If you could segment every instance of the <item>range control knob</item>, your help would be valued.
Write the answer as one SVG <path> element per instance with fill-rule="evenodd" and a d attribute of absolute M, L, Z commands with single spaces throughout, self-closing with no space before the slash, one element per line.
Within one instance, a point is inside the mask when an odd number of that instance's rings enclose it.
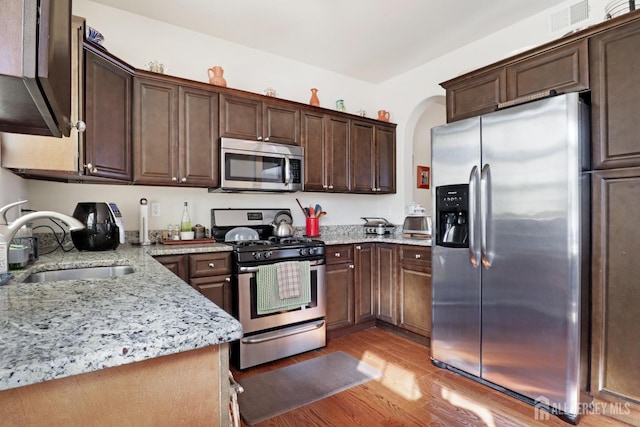
<path fill-rule="evenodd" d="M 301 248 L 299 252 L 301 254 L 299 255 L 305 256 L 303 255 L 308 255 L 309 253 L 307 248 Z"/>
<path fill-rule="evenodd" d="M 252 254 L 255 260 L 256 258 L 256 260 L 262 258 L 262 253 L 260 252 L 253 252 Z"/>
<path fill-rule="evenodd" d="M 272 254 L 272 251 L 266 251 L 264 254 L 264 258 L 267 259 L 271 258 Z"/>

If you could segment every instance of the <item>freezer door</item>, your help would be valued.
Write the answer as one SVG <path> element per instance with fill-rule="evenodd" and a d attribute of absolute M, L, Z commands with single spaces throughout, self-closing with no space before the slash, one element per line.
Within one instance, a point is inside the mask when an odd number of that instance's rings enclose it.
<path fill-rule="evenodd" d="M 576 93 L 547 99 L 486 115 L 482 120 L 482 194 L 486 225 L 483 231 L 482 316 L 482 378 L 535 400 L 545 401 L 570 413 L 577 408 L 579 386 L 580 266 L 580 208 L 582 202 L 580 192 L 580 126 L 578 97 Z"/>
<path fill-rule="evenodd" d="M 478 250 L 479 228 L 473 226 L 473 221 L 477 221 L 476 211 L 479 186 L 480 138 L 480 118 L 473 118 L 432 129 L 432 183 L 435 190 L 447 186 L 463 184 L 469 185 L 472 170 L 476 172 L 469 189 L 470 201 L 469 247 L 446 247 L 436 244 L 432 247 L 432 321 L 431 356 L 434 361 L 446 364 L 476 376 L 480 376 L 480 268 L 471 263 L 472 252 Z M 434 235 L 439 235 L 444 221 L 434 221 Z M 433 191 L 433 206 L 438 210 L 437 191 Z"/>

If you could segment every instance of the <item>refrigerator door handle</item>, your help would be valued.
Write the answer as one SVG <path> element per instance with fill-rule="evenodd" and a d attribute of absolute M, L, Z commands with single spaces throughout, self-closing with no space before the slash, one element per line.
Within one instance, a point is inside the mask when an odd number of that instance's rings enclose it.
<path fill-rule="evenodd" d="M 469 236 L 469 259 L 471 264 L 474 268 L 479 266 L 480 254 L 480 250 L 477 245 L 476 238 L 476 230 L 481 218 L 478 214 L 478 197 L 480 190 L 480 179 L 477 165 L 474 166 L 471 171 L 469 179 L 469 216 L 468 220 L 469 230 L 468 234 Z"/>
<path fill-rule="evenodd" d="M 481 247 L 482 263 L 485 269 L 490 269 L 493 259 L 493 252 L 491 242 L 491 220 L 492 216 L 491 207 L 492 206 L 491 199 L 491 172 L 489 164 L 485 164 L 482 169 L 481 176 L 481 220 Z"/>

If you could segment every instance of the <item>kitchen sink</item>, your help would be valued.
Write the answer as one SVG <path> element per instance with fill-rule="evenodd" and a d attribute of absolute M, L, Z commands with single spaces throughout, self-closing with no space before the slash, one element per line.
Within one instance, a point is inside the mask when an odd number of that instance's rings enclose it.
<path fill-rule="evenodd" d="M 92 267 L 78 268 L 59 270 L 55 270 L 32 273 L 22 282 L 27 283 L 37 283 L 57 281 L 68 280 L 82 280 L 103 279 L 127 275 L 135 271 L 131 266 L 124 265 L 120 266 L 112 266 Z"/>

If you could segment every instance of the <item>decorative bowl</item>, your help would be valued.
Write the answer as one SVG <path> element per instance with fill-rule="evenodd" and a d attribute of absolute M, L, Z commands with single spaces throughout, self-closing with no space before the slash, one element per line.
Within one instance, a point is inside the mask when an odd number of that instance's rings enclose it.
<path fill-rule="evenodd" d="M 97 44 L 101 45 L 104 40 L 104 36 L 98 31 L 92 27 L 88 26 L 86 31 L 87 33 L 87 40 L 88 40 Z"/>

